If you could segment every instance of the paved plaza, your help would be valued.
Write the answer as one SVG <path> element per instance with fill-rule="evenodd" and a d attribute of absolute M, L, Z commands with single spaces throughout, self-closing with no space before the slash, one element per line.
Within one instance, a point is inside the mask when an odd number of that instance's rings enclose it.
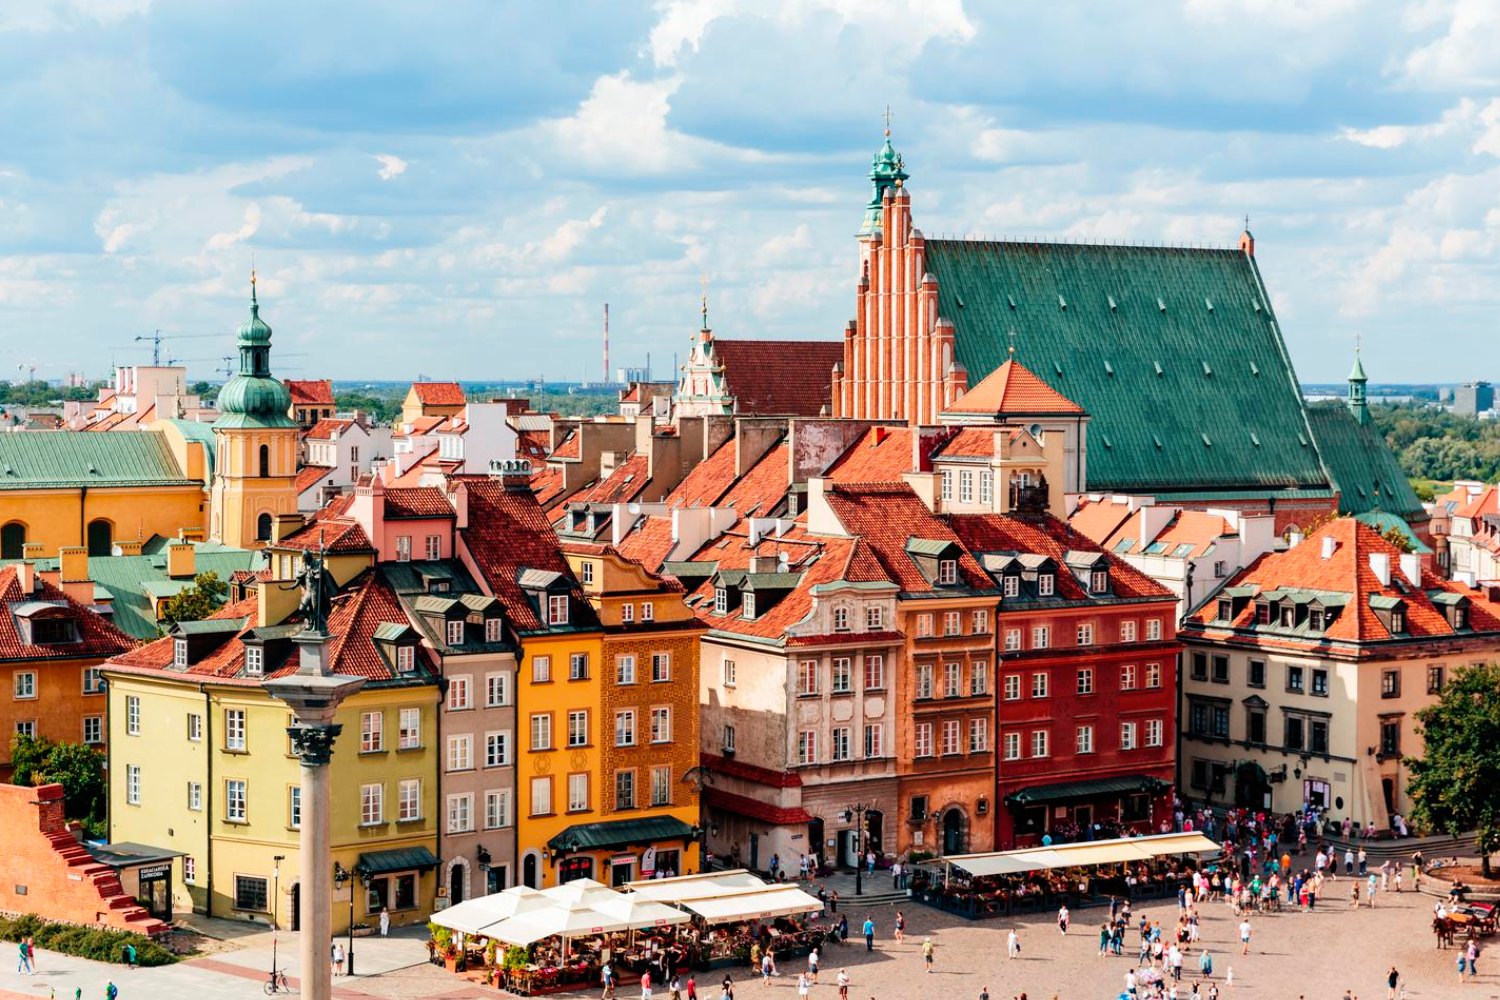
<path fill-rule="evenodd" d="M 994 1000 L 1009 1000 L 1024 990 L 1030 1000 L 1112 1000 L 1121 992 L 1139 940 L 1133 928 L 1126 938 L 1126 958 L 1101 958 L 1096 955 L 1101 908 L 1075 910 L 1071 933 L 1061 938 L 1050 913 L 1019 920 L 965 921 L 920 905 L 907 906 L 907 941 L 899 946 L 891 940 L 893 906 L 872 909 L 878 928 L 876 952 L 866 953 L 862 940 L 825 948 L 821 978 L 811 995 L 835 1000 L 838 969 L 850 970 L 852 1000 L 973 1000 L 986 985 Z M 1251 954 L 1240 956 L 1235 920 L 1222 903 L 1203 908 L 1202 939 L 1214 955 L 1215 978 L 1226 1000 L 1238 997 L 1339 1000 L 1347 988 L 1362 1000 L 1385 998 L 1385 971 L 1394 963 L 1402 973 L 1408 998 L 1500 997 L 1500 950 L 1481 954 L 1479 982 L 1459 987 L 1453 952 L 1436 950 L 1428 927 L 1433 898 L 1425 895 L 1381 893 L 1375 910 L 1348 911 L 1346 880 L 1338 880 L 1315 912 L 1254 916 Z M 70 1000 L 78 986 L 87 1000 L 103 1000 L 105 983 L 113 978 L 123 1000 L 237 1000 L 260 996 L 271 957 L 269 934 L 256 934 L 233 942 L 239 948 L 161 969 L 130 970 L 42 952 L 37 976 L 16 975 L 12 960 L 0 967 L 0 1000 L 55 996 Z M 422 934 L 413 928 L 387 940 L 356 939 L 360 976 L 335 979 L 336 999 L 431 997 L 464 1000 L 505 995 L 475 987 L 427 963 Z M 800 961 L 767 986 L 736 969 L 736 999 L 795 997 Z M 1176 916 L 1175 901 L 1153 901 L 1135 910 L 1172 927 Z M 281 934 L 278 963 L 296 977 L 295 935 Z M 937 945 L 935 972 L 922 972 L 921 942 L 929 934 Z M 1005 959 L 1006 933 L 1012 925 L 1020 929 L 1022 958 Z M 699 996 L 716 1000 L 721 971 L 703 976 Z M 844 907 L 857 930 L 866 912 L 847 898 Z M 1185 961 L 1184 983 L 1198 964 L 1196 950 Z M 598 997 L 597 989 L 561 997 Z M 638 995 L 634 989 L 621 989 L 622 999 Z"/>

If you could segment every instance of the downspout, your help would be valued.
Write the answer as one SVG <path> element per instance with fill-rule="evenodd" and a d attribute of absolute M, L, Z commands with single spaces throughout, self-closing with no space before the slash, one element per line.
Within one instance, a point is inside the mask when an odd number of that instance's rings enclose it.
<path fill-rule="evenodd" d="M 80 488 L 79 529 L 79 545 L 87 548 L 86 523 L 86 499 L 88 491 L 88 485 L 84 484 Z"/>
<path fill-rule="evenodd" d="M 214 895 L 213 863 L 214 853 L 214 841 L 212 830 L 214 819 L 214 796 L 215 784 L 213 776 L 214 745 L 212 734 L 212 711 L 211 694 L 205 684 L 200 684 L 199 688 L 204 697 L 204 736 L 207 764 L 205 798 L 205 841 L 206 909 L 205 916 L 213 917 L 212 906 Z"/>

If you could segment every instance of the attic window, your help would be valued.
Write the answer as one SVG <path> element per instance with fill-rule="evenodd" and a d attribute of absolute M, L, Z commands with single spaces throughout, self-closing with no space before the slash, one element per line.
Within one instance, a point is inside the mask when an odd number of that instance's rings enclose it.
<path fill-rule="evenodd" d="M 1055 593 L 1055 575 L 1051 573 L 1038 574 L 1037 581 L 1037 590 L 1038 596 L 1044 597 L 1051 596 Z"/>
<path fill-rule="evenodd" d="M 1094 594 L 1105 594 L 1108 590 L 1108 572 L 1105 570 L 1093 570 L 1090 575 L 1090 591 Z"/>
<path fill-rule="evenodd" d="M 1390 630 L 1393 634 L 1397 633 L 1401 633 L 1405 631 L 1404 619 L 1405 619 L 1404 611 L 1398 608 L 1391 611 L 1390 618 Z"/>
<path fill-rule="evenodd" d="M 548 614 L 547 623 L 552 626 L 567 625 L 569 621 L 569 597 L 565 594 L 560 595 L 548 595 L 547 602 L 547 608 Z"/>
<path fill-rule="evenodd" d="M 1217 603 L 1216 619 L 1220 621 L 1231 621 L 1233 617 L 1232 601 L 1227 598 L 1220 598 Z"/>
<path fill-rule="evenodd" d="M 939 585 L 953 585 L 957 583 L 957 561 L 952 559 L 944 559 L 938 561 L 938 568 L 937 581 Z"/>
<path fill-rule="evenodd" d="M 1310 631 L 1323 632 L 1326 626 L 1324 612 L 1322 609 L 1314 608 L 1309 610 L 1309 618 L 1308 623 Z"/>
<path fill-rule="evenodd" d="M 1454 605 L 1450 610 L 1449 622 L 1454 629 L 1463 629 L 1467 627 L 1467 608 L 1462 605 Z"/>
<path fill-rule="evenodd" d="M 715 587 L 714 606 L 714 610 L 716 614 L 722 615 L 727 613 L 728 607 L 728 596 L 727 589 L 723 587 Z"/>
<path fill-rule="evenodd" d="M 173 664 L 175 668 L 184 669 L 189 665 L 189 649 L 187 640 L 184 638 L 179 638 L 174 641 L 174 649 Z"/>
<path fill-rule="evenodd" d="M 751 592 L 746 592 L 743 597 L 742 602 L 742 615 L 744 619 L 753 620 L 756 618 L 756 611 L 755 594 Z"/>
<path fill-rule="evenodd" d="M 397 646 L 395 653 L 396 664 L 398 673 L 403 675 L 413 673 L 415 669 L 415 662 L 414 647 L 408 644 Z"/>
<path fill-rule="evenodd" d="M 1260 625 L 1268 625 L 1271 621 L 1271 607 L 1269 602 L 1265 601 L 1261 601 L 1256 604 L 1255 624 Z"/>
<path fill-rule="evenodd" d="M 245 645 L 244 672 L 246 676 L 255 677 L 264 676 L 264 648 L 259 645 Z"/>

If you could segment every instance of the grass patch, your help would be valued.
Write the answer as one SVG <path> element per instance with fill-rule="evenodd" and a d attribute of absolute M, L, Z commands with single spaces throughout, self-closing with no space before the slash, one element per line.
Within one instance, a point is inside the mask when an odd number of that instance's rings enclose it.
<path fill-rule="evenodd" d="M 125 945 L 130 944 L 136 948 L 137 964 L 144 967 L 167 965 L 179 961 L 179 957 L 161 944 L 141 934 L 127 931 L 98 929 L 46 921 L 33 914 L 8 918 L 0 916 L 0 940 L 16 942 L 30 936 L 37 948 L 102 962 L 121 963 Z"/>

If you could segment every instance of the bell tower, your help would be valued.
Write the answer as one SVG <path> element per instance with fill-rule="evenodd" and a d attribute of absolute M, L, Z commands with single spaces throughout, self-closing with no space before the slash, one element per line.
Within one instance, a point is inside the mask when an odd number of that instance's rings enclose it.
<path fill-rule="evenodd" d="M 1367 401 L 1367 377 L 1363 368 L 1359 348 L 1357 347 L 1355 360 L 1348 378 L 1347 406 L 1358 424 L 1368 424 L 1370 419 Z"/>
<path fill-rule="evenodd" d="M 297 511 L 295 484 L 298 425 L 290 416 L 291 400 L 289 389 L 270 374 L 271 328 L 260 318 L 255 275 L 252 271 L 250 317 L 238 328 L 239 373 L 227 382 L 218 395 L 220 415 L 214 425 L 216 448 L 211 504 L 210 537 L 226 545 L 245 548 L 260 548 L 270 539 L 276 516 Z"/>

